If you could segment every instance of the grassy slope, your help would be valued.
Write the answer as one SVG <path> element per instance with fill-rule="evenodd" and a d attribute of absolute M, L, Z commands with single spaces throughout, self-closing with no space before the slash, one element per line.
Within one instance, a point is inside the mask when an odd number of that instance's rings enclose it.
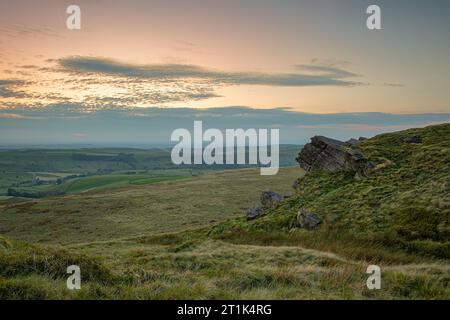
<path fill-rule="evenodd" d="M 278 238 L 279 242 L 296 242 L 308 243 L 319 248 L 330 247 L 330 243 L 360 243 L 368 245 L 359 254 L 364 254 L 370 258 L 371 252 L 370 248 L 381 246 L 408 252 L 450 259 L 450 124 L 419 129 L 412 129 L 398 133 L 381 135 L 361 143 L 360 147 L 364 154 L 377 165 L 368 178 L 356 181 L 351 174 L 315 172 L 300 180 L 300 191 L 280 207 L 261 219 L 251 223 L 240 220 L 234 220 L 218 227 L 213 232 L 217 237 L 231 239 L 235 241 L 257 241 L 267 238 Z M 315 212 L 325 221 L 319 230 L 311 233 L 300 230 L 294 230 L 296 222 L 296 214 L 301 207 Z M 422 145 L 403 144 L 403 138 L 420 133 L 425 141 Z M 286 238 L 287 230 L 291 230 L 290 237 Z M 346 246 L 342 245 L 340 250 L 345 251 Z M 354 254 L 358 254 L 356 250 L 350 250 Z M 254 234 L 263 234 L 255 238 Z"/>
<path fill-rule="evenodd" d="M 364 152 L 378 166 L 368 179 L 356 180 L 344 174 L 313 173 L 301 179 L 300 191 L 278 208 L 251 223 L 239 217 L 209 226 L 212 213 L 218 221 L 243 214 L 246 208 L 255 200 L 260 189 L 269 186 L 276 190 L 291 184 L 292 176 L 299 176 L 299 171 L 282 171 L 285 176 L 263 178 L 256 175 L 252 179 L 246 171 L 207 175 L 195 180 L 169 182 L 166 191 L 158 195 L 159 203 L 146 207 L 146 211 L 155 206 L 179 203 L 182 207 L 172 216 L 187 223 L 144 228 L 158 216 L 151 214 L 154 219 L 141 219 L 143 198 L 132 196 L 145 190 L 145 198 L 150 204 L 153 191 L 137 187 L 109 193 L 93 193 L 83 197 L 70 197 L 43 200 L 20 209 L 24 205 L 12 206 L 0 215 L 0 226 L 9 226 L 3 232 L 15 238 L 52 243 L 66 243 L 62 259 L 87 263 L 83 254 L 97 257 L 102 263 L 98 268 L 86 267 L 87 278 L 81 291 L 70 292 L 64 288 L 65 279 L 41 266 L 28 273 L 31 255 L 18 244 L 11 245 L 9 240 L 0 241 L 0 270 L 19 270 L 10 274 L 0 273 L 0 298 L 26 297 L 61 298 L 263 298 L 306 299 L 327 298 L 450 299 L 450 265 L 448 257 L 449 153 L 450 124 L 378 136 L 360 144 Z M 316 211 L 325 221 L 318 230 L 309 232 L 295 228 L 295 213 L 302 207 Z M 382 267 L 382 290 L 368 291 L 365 286 L 366 266 L 375 263 Z M 51 227 L 38 225 L 40 220 L 70 217 L 78 221 L 88 214 L 82 229 L 75 233 L 69 228 L 62 228 L 60 222 L 49 221 Z M 419 132 L 424 138 L 424 145 L 407 145 L 402 142 L 403 137 Z M 61 210 L 80 201 L 84 214 Z M 131 229 L 122 230 L 116 220 L 125 215 Z M 101 231 L 93 237 L 84 233 L 84 228 L 93 230 L 93 225 Z M 62 229 L 63 234 L 48 239 L 46 232 Z M 101 226 L 110 217 L 108 228 L 117 232 L 107 233 Z M 117 206 L 125 200 L 126 211 Z M 13 259 L 7 254 L 19 255 L 22 259 Z M 157 233 L 170 230 L 183 230 L 173 233 Z M 91 210 L 102 218 L 97 222 Z M 159 219 L 166 224 L 173 219 Z M 113 207 L 105 207 L 110 200 Z M 46 261 L 60 261 L 56 259 L 42 259 Z M 193 229 L 203 224 L 203 229 Z M 16 261 L 12 268 L 9 261 Z M 216 197 L 212 192 L 218 189 Z M 139 233 L 143 236 L 130 236 Z"/>

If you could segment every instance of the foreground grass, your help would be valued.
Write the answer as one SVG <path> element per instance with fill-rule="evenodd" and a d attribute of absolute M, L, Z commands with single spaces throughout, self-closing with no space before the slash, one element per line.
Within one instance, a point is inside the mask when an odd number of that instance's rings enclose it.
<path fill-rule="evenodd" d="M 107 242 L 81 245 L 64 250 L 52 249 L 29 251 L 14 243 L 8 249 L 0 248 L 0 299 L 222 299 L 434 299 L 449 299 L 449 265 L 444 263 L 390 264 L 382 267 L 383 274 L 382 290 L 370 291 L 365 287 L 367 261 L 350 260 L 330 252 L 307 249 L 296 246 L 267 246 L 237 245 L 226 242 L 208 239 L 204 231 L 197 231 Z M 65 286 L 66 276 L 64 272 L 67 264 L 77 264 L 82 267 L 82 290 L 69 291 Z M 96 256 L 95 261 L 88 256 Z"/>

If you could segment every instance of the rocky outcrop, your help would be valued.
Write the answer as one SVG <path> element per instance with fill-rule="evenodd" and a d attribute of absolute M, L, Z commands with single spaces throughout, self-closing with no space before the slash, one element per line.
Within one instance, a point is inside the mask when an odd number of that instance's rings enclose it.
<path fill-rule="evenodd" d="M 261 206 L 254 206 L 247 211 L 247 215 L 246 216 L 247 220 L 252 220 L 257 218 L 263 214 L 263 210 Z"/>
<path fill-rule="evenodd" d="M 416 135 L 414 136 L 408 137 L 404 139 L 404 142 L 410 144 L 421 144 L 422 142 L 422 137 L 418 135 Z"/>
<path fill-rule="evenodd" d="M 312 230 L 316 228 L 321 222 L 321 219 L 314 213 L 312 213 L 304 209 L 302 209 L 298 212 L 297 217 L 297 221 L 299 226 L 307 230 Z"/>
<path fill-rule="evenodd" d="M 367 175 L 368 165 L 368 161 L 360 151 L 353 146 L 355 142 L 348 143 L 321 136 L 316 136 L 311 138 L 311 142 L 305 145 L 296 159 L 300 166 L 302 168 L 308 172 L 310 171 L 321 170 L 333 172 L 342 171 L 353 172 L 358 177 L 362 177 Z"/>
<path fill-rule="evenodd" d="M 267 189 L 261 193 L 261 201 L 262 207 L 266 209 L 275 207 L 281 202 L 285 199 L 284 198 L 283 196 L 269 189 Z"/>
<path fill-rule="evenodd" d="M 251 208 L 247 210 L 247 215 L 246 213 L 247 220 L 252 220 L 257 218 L 261 216 L 264 212 L 264 210 L 274 208 L 278 206 L 283 200 L 289 197 L 290 196 L 284 196 L 277 193 L 268 189 L 262 192 L 260 197 L 261 205 L 258 205 Z"/>

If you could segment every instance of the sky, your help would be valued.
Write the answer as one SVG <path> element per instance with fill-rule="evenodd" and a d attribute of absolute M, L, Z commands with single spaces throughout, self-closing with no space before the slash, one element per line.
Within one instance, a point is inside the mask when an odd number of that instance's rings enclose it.
<path fill-rule="evenodd" d="M 341 0 L 273 1 L 259 0 L 197 1 L 39 0 L 0 0 L 0 144 L 84 142 L 101 143 L 166 143 L 170 137 L 169 129 L 181 125 L 191 128 L 193 119 L 204 119 L 207 126 L 280 127 L 282 141 L 288 143 L 303 143 L 311 134 L 325 134 L 341 138 L 357 135 L 370 135 L 410 127 L 450 121 L 450 2 L 446 0 L 399 0 L 391 1 Z M 382 30 L 369 30 L 366 26 L 366 9 L 371 3 L 381 7 Z M 81 9 L 81 30 L 69 30 L 66 26 L 66 7 L 76 3 Z"/>

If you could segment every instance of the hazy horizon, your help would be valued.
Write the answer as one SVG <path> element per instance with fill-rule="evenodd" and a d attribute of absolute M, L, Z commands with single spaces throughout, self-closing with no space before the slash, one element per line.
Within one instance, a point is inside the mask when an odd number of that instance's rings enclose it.
<path fill-rule="evenodd" d="M 0 119 L 0 145 L 56 145 L 60 144 L 133 146 L 167 146 L 174 145 L 170 140 L 172 131 L 179 128 L 193 129 L 194 120 L 203 120 L 204 131 L 208 128 L 217 128 L 221 130 L 237 128 L 278 128 L 280 132 L 280 144 L 303 145 L 314 135 L 322 135 L 341 140 L 362 137 L 371 137 L 381 133 L 397 131 L 415 127 L 423 127 L 429 125 L 450 122 L 450 113 L 443 114 L 413 114 L 359 113 L 321 114 L 302 113 L 283 108 L 269 109 L 258 109 L 243 107 L 214 108 L 201 110 L 188 108 L 143 108 L 130 110 L 116 109 L 97 110 L 88 114 L 67 105 L 45 109 L 28 109 L 5 111 Z"/>

